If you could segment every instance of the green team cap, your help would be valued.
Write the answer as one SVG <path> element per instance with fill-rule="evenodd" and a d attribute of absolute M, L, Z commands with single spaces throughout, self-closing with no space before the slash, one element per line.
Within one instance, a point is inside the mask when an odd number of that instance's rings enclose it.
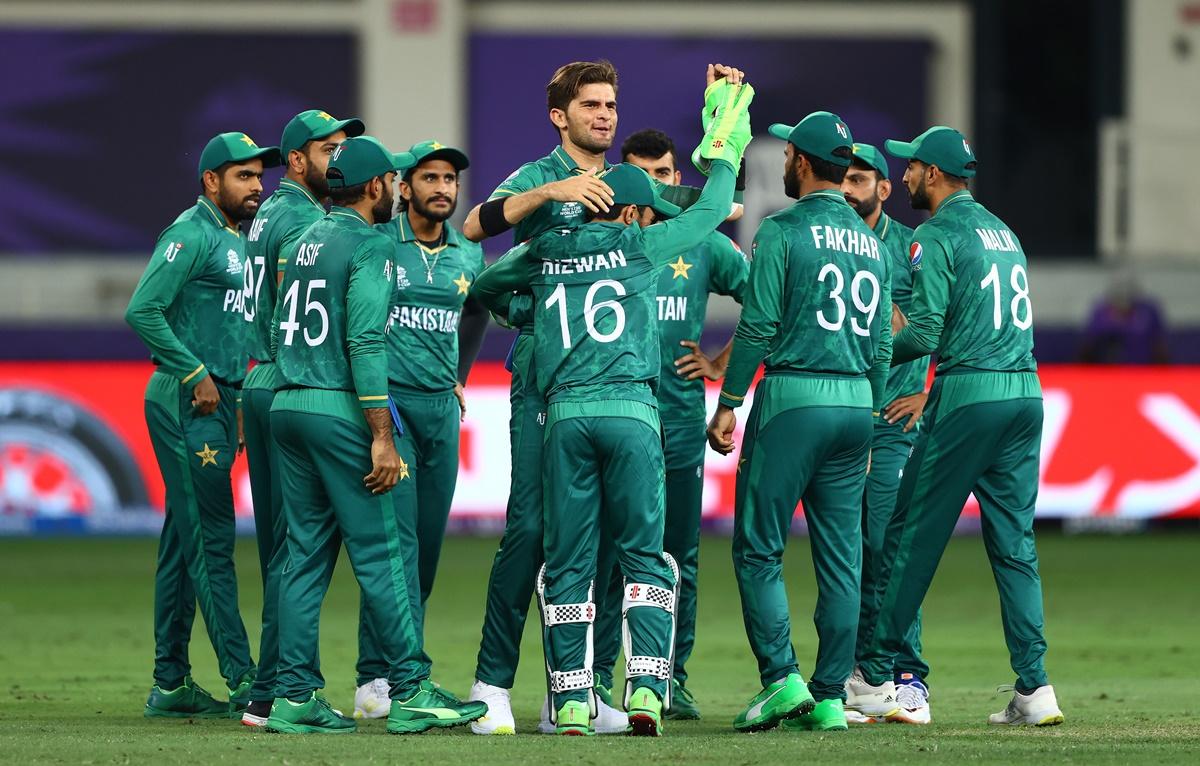
<path fill-rule="evenodd" d="M 852 161 L 856 160 L 866 164 L 880 173 L 884 179 L 889 179 L 889 174 L 888 167 L 885 159 L 882 154 L 875 146 L 864 143 L 854 143 L 852 147 Z"/>
<path fill-rule="evenodd" d="M 389 172 L 401 172 L 414 164 L 414 157 L 406 152 L 396 154 L 392 153 L 376 138 L 364 135 L 347 139 L 336 147 L 331 157 L 326 174 L 326 179 L 331 187 L 344 188 L 365 183 L 376 177 L 384 175 Z"/>
<path fill-rule="evenodd" d="M 976 172 L 977 160 L 965 137 L 958 130 L 945 126 L 933 126 L 910 142 L 891 140 L 885 141 L 885 150 L 893 156 L 904 160 L 915 159 L 929 165 L 935 165 L 946 173 L 963 177 L 973 177 Z"/>
<path fill-rule="evenodd" d="M 198 168 L 198 176 L 202 181 L 205 170 L 215 170 L 228 162 L 242 162 L 262 158 L 264 168 L 282 165 L 280 152 L 277 147 L 260 147 L 243 132 L 228 132 L 217 135 L 208 142 L 201 153 Z"/>
<path fill-rule="evenodd" d="M 408 151 L 414 158 L 417 165 L 428 160 L 440 159 L 449 162 L 458 172 L 467 169 L 470 163 L 466 154 L 459 149 L 445 145 L 435 140 L 428 140 L 413 145 Z"/>
<path fill-rule="evenodd" d="M 853 139 L 846 123 L 838 116 L 826 111 L 818 111 L 810 114 L 794 126 L 776 123 L 771 125 L 767 130 L 772 136 L 788 141 L 798 148 L 809 154 L 847 168 L 850 164 Z"/>
<path fill-rule="evenodd" d="M 365 131 L 365 126 L 361 119 L 355 118 L 337 120 L 325 111 L 312 109 L 302 112 L 291 119 L 284 129 L 280 143 L 280 151 L 285 160 L 290 151 L 301 149 L 306 142 L 327 137 L 339 131 L 345 131 L 348 138 L 362 135 Z"/>
<path fill-rule="evenodd" d="M 655 183 L 643 169 L 633 164 L 623 163 L 614 166 L 599 177 L 612 189 L 614 206 L 621 207 L 631 204 L 642 206 L 648 206 L 661 216 L 669 218 L 679 215 L 681 208 L 665 200 L 655 188 Z"/>

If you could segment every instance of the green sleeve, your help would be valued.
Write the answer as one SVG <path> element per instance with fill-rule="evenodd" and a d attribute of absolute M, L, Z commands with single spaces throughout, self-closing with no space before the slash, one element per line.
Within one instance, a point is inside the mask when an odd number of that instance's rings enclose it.
<path fill-rule="evenodd" d="M 644 230 L 643 242 L 645 251 L 655 266 L 660 267 L 698 245 L 727 217 L 731 202 L 735 175 L 733 166 L 721 159 L 713 163 L 710 175 L 700 199 L 677 217 L 649 227 Z"/>
<path fill-rule="evenodd" d="M 351 263 L 346 299 L 347 308 L 346 341 L 353 382 L 362 409 L 388 407 L 388 371 L 385 341 L 385 330 L 389 311 L 392 282 L 388 279 L 391 248 L 381 236 L 363 243 L 357 250 Z"/>
<path fill-rule="evenodd" d="M 515 171 L 498 186 L 489 197 L 489 201 L 498 198 L 520 194 L 531 190 L 541 185 L 541 175 L 536 163 L 531 162 L 523 165 Z"/>
<path fill-rule="evenodd" d="M 734 334 L 733 346 L 720 396 L 720 403 L 735 408 L 742 403 L 756 372 L 777 334 L 782 319 L 784 282 L 787 264 L 787 246 L 786 239 L 779 225 L 769 218 L 763 220 L 756 235 L 740 319 Z"/>
<path fill-rule="evenodd" d="M 163 371 L 180 379 L 183 384 L 194 385 L 209 374 L 203 364 L 177 337 L 166 319 L 166 313 L 184 286 L 202 266 L 208 253 L 207 238 L 199 226 L 190 222 L 184 222 L 170 227 L 158 238 L 153 255 L 131 297 L 125 316 L 126 321 L 148 348 Z"/>
<path fill-rule="evenodd" d="M 867 376 L 872 392 L 872 409 L 877 415 L 885 404 L 886 388 L 889 377 L 893 350 L 893 339 L 891 327 L 891 284 L 890 273 L 891 265 L 887 264 L 889 271 L 888 278 L 883 279 L 877 317 L 882 323 L 879 340 L 872 365 L 867 371 Z"/>
<path fill-rule="evenodd" d="M 701 196 L 703 188 L 684 185 L 667 185 L 655 180 L 656 187 L 663 198 L 683 209 L 691 207 Z M 743 204 L 744 191 L 735 188 L 732 199 L 733 204 Z"/>
<path fill-rule="evenodd" d="M 892 365 L 897 365 L 923 357 L 937 350 L 943 328 L 951 291 L 956 279 L 950 259 L 950 248 L 945 240 L 924 226 L 918 228 L 913 244 L 920 247 L 921 259 L 912 272 L 913 290 L 908 323 L 893 340 Z"/>
<path fill-rule="evenodd" d="M 750 267 L 744 254 L 732 240 L 718 232 L 714 232 L 709 239 L 710 246 L 708 250 L 709 264 L 709 292 L 733 297 L 738 303 L 742 303 L 744 290 L 747 283 Z"/>
<path fill-rule="evenodd" d="M 522 243 L 509 251 L 496 262 L 485 269 L 477 278 L 471 289 L 471 296 L 480 301 L 488 310 L 503 316 L 508 314 L 508 306 L 514 292 L 529 289 L 530 285 L 531 269 L 530 249 L 529 243 Z"/>

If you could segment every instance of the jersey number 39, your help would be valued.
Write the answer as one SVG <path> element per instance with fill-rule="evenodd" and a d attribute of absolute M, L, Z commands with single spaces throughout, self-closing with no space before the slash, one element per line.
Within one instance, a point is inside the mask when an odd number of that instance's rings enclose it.
<path fill-rule="evenodd" d="M 850 316 L 850 328 L 854 334 L 868 338 L 871 333 L 871 324 L 877 314 L 881 293 L 880 281 L 872 272 L 863 270 L 855 273 L 850 282 L 849 296 L 854 308 L 863 318 Z M 823 284 L 829 291 L 827 299 L 833 301 L 833 317 L 828 317 L 823 309 L 816 311 L 817 323 L 824 329 L 833 332 L 838 332 L 843 328 L 848 313 L 846 303 L 842 296 L 845 286 L 845 278 L 841 270 L 836 264 L 827 263 L 818 274 L 817 281 Z M 831 279 L 832 285 L 827 284 L 827 279 Z"/>

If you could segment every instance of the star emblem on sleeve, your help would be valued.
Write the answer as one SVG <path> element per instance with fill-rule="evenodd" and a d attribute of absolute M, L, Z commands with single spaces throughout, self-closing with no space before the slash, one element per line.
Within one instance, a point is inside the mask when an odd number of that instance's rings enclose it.
<path fill-rule="evenodd" d="M 398 482 L 403 480 L 408 479 L 410 474 L 408 465 L 401 456 L 400 461 L 400 467 L 398 477 Z"/>
<path fill-rule="evenodd" d="M 207 443 L 205 443 L 203 449 L 194 453 L 198 457 L 201 459 L 201 467 L 208 465 L 218 466 L 217 465 L 216 457 L 219 451 L 217 450 L 211 449 Z"/>
<path fill-rule="evenodd" d="M 458 289 L 456 295 L 467 295 L 470 287 L 471 283 L 465 276 L 465 272 L 460 272 L 460 278 L 451 281 Z"/>
<path fill-rule="evenodd" d="M 674 271 L 673 279 L 683 278 L 688 280 L 688 271 L 694 265 L 685 263 L 681 255 L 676 262 L 670 263 L 667 265 Z"/>

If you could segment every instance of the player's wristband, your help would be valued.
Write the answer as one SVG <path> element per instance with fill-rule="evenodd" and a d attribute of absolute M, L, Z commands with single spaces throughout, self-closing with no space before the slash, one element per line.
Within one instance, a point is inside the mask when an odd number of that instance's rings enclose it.
<path fill-rule="evenodd" d="M 502 197 L 487 201 L 480 206 L 479 219 L 480 225 L 486 236 L 491 237 L 501 234 L 512 228 L 512 224 L 507 221 L 504 214 L 504 207 L 508 197 Z"/>

